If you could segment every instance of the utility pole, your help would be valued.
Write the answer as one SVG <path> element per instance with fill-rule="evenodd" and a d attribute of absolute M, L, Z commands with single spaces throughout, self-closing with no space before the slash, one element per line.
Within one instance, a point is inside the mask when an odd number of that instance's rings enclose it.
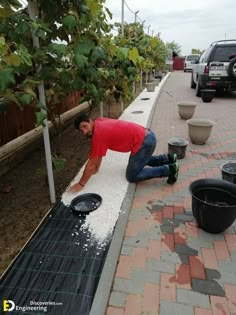
<path fill-rule="evenodd" d="M 156 30 L 152 30 L 152 37 L 154 37 L 154 31 Z"/>
<path fill-rule="evenodd" d="M 137 23 L 137 15 L 139 12 L 140 11 L 136 11 L 135 14 L 135 18 L 134 22 Z"/>
<path fill-rule="evenodd" d="M 124 0 L 120 0 L 122 1 L 121 16 L 121 36 L 124 37 Z"/>
<path fill-rule="evenodd" d="M 48 179 L 49 186 L 50 200 L 52 204 L 56 202 L 54 179 L 52 165 L 51 151 L 49 134 L 47 116 L 44 120 L 43 133 L 44 144 L 45 150 L 45 154 L 47 171 Z M 45 106 L 46 106 L 46 102 L 44 86 L 43 82 L 38 84 L 38 88 L 39 98 L 40 102 Z M 36 20 L 35 3 L 31 0 L 28 3 L 28 7 L 29 17 L 35 22 Z M 33 31 L 32 35 L 33 45 L 36 49 L 40 47 L 39 43 L 39 39 L 35 34 Z M 39 65 L 37 65 L 37 69 L 38 73 L 42 67 L 39 63 Z M 43 113 L 47 114 L 45 110 L 41 109 Z"/>
<path fill-rule="evenodd" d="M 150 24 L 148 27 L 148 36 L 149 34 L 149 30 L 151 26 Z"/>

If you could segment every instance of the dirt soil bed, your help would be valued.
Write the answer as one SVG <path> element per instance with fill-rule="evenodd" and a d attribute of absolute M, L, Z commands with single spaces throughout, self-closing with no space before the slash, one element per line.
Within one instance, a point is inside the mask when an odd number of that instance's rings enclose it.
<path fill-rule="evenodd" d="M 0 178 L 0 276 L 21 249 L 45 215 L 51 209 L 47 180 L 44 148 L 41 147 L 15 168 Z M 87 160 L 89 152 L 89 141 L 79 134 L 74 128 L 73 122 L 62 132 L 61 139 L 61 157 L 66 160 L 65 167 L 60 170 L 54 171 L 54 177 L 57 199 L 59 200 L 63 192 Z M 104 106 L 104 117 L 117 118 L 121 115 L 120 105 L 115 103 Z M 99 108 L 97 107 L 92 110 L 90 117 L 95 118 L 100 115 Z"/>

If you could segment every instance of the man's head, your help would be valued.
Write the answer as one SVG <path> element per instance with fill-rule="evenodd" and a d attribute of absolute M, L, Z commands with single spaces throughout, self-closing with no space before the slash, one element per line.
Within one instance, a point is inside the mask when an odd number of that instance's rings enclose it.
<path fill-rule="evenodd" d="M 87 116 L 86 115 L 82 115 L 80 116 L 79 116 L 75 119 L 74 124 L 75 128 L 79 130 L 82 134 L 86 136 L 91 137 L 93 133 L 94 121 Z"/>

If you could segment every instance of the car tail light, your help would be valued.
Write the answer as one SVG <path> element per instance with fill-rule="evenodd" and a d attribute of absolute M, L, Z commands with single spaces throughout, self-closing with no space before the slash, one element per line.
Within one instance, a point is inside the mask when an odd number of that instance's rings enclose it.
<path fill-rule="evenodd" d="M 209 73 L 209 67 L 206 65 L 204 69 L 204 73 L 207 74 Z"/>

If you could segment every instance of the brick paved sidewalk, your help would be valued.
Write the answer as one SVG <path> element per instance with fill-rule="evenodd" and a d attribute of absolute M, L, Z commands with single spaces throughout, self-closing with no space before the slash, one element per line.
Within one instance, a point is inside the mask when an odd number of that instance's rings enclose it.
<path fill-rule="evenodd" d="M 180 161 L 180 173 L 178 182 L 172 186 L 166 185 L 166 179 L 158 179 L 146 181 L 138 184 L 136 190 L 125 235 L 107 310 L 106 315 L 170 315 L 174 314 L 181 315 L 221 315 L 236 314 L 236 225 L 232 226 L 222 234 L 209 234 L 198 228 L 192 216 L 191 199 L 188 189 L 190 183 L 196 179 L 209 177 L 221 178 L 221 172 L 219 167 L 223 159 L 235 158 L 236 130 L 236 99 L 227 98 L 227 104 L 222 107 L 222 99 L 214 99 L 212 103 L 202 103 L 201 99 L 195 97 L 194 90 L 190 89 L 190 74 L 179 72 L 173 72 L 167 81 L 163 89 L 154 114 L 152 124 L 152 130 L 156 132 L 159 143 L 157 151 L 161 153 L 166 152 L 168 139 L 172 137 L 179 137 L 188 138 L 186 122 L 179 118 L 176 103 L 182 100 L 199 101 L 194 117 L 208 118 L 217 122 L 206 145 L 198 146 L 190 143 L 185 158 Z"/>

